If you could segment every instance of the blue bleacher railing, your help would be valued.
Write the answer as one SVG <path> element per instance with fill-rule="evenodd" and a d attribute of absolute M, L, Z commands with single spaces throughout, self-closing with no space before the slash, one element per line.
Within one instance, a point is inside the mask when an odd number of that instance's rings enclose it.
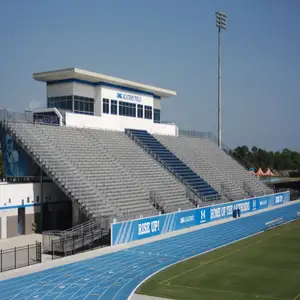
<path fill-rule="evenodd" d="M 149 152 L 155 159 L 184 184 L 190 189 L 199 197 L 201 201 L 218 200 L 222 197 L 205 181 L 196 173 L 191 169 L 182 161 L 158 141 L 155 137 L 150 134 L 145 130 L 126 129 L 125 132 L 126 134 Z"/>

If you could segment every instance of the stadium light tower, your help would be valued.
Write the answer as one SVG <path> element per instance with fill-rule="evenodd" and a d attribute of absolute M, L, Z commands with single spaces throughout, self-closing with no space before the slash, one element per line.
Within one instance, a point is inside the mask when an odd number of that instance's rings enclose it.
<path fill-rule="evenodd" d="M 223 13 L 219 12 L 216 12 L 216 25 L 218 29 L 218 144 L 219 148 L 222 148 L 222 133 L 221 114 L 221 29 L 225 30 L 226 28 L 227 19 L 227 15 Z"/>

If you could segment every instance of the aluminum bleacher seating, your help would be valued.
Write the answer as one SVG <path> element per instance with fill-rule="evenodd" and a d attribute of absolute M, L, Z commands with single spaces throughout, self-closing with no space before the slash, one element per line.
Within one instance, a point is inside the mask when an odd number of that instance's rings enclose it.
<path fill-rule="evenodd" d="M 9 130 L 34 160 L 45 169 L 46 173 L 54 180 L 71 199 L 83 207 L 91 217 L 107 216 L 122 219 L 154 215 L 162 208 L 164 212 L 170 212 L 194 208 L 196 204 L 207 205 L 198 201 L 213 197 L 214 202 L 240 199 L 248 196 L 242 186 L 246 182 L 255 196 L 272 192 L 265 185 L 249 175 L 242 167 L 224 152 L 208 141 L 200 138 L 159 136 L 152 136 L 147 131 L 130 130 L 130 134 L 122 132 L 60 126 L 55 126 L 16 122 L 10 122 L 8 126 Z M 191 190 L 197 193 L 197 202 L 192 201 L 188 194 Z M 138 138 L 144 146 L 137 142 Z M 136 139 L 131 139 L 133 133 Z"/>
<path fill-rule="evenodd" d="M 87 138 L 92 139 L 93 137 L 97 144 L 101 145 L 112 157 L 122 165 L 123 169 L 127 171 L 142 188 L 150 193 L 154 192 L 155 201 L 159 202 L 164 208 L 166 212 L 195 208 L 195 205 L 186 199 L 186 189 L 184 185 L 176 180 L 173 175 L 166 170 L 152 157 L 140 147 L 137 146 L 135 142 L 130 139 L 122 132 L 87 129 L 80 129 L 81 133 Z"/>
<path fill-rule="evenodd" d="M 16 133 L 18 138 L 22 139 L 23 144 L 27 145 L 31 154 L 41 162 L 46 169 L 50 172 L 50 176 L 64 188 L 68 191 L 70 195 L 82 205 L 91 216 L 128 216 L 128 218 L 151 215 L 158 213 L 150 204 L 148 193 L 141 188 L 123 169 L 97 142 L 88 140 L 77 128 L 41 125 L 35 125 L 28 123 L 13 123 L 9 125 Z"/>
<path fill-rule="evenodd" d="M 273 191 L 256 178 L 250 175 L 248 171 L 233 159 L 230 156 L 207 139 L 196 137 L 181 136 L 177 137 L 159 135 L 155 135 L 156 138 L 169 149 L 172 151 L 191 168 L 195 171 L 200 173 L 205 180 L 220 193 L 224 194 L 232 200 L 236 200 L 245 198 L 249 198 L 249 191 L 244 188 L 245 183 L 249 188 L 251 193 L 256 196 L 273 193 Z"/>
<path fill-rule="evenodd" d="M 210 197 L 218 200 L 221 199 L 221 195 L 202 178 L 193 170 L 181 160 L 177 156 L 158 141 L 155 137 L 144 130 L 127 129 L 126 131 L 128 135 L 132 137 L 136 141 L 143 147 L 148 150 L 150 154 L 154 157 L 171 172 L 184 183 L 199 196 L 203 200 L 207 199 Z"/>

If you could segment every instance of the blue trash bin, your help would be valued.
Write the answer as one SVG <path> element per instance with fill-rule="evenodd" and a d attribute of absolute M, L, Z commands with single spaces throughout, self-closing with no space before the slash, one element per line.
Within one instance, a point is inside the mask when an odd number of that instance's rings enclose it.
<path fill-rule="evenodd" d="M 237 216 L 237 210 L 235 208 L 233 211 L 233 218 L 236 218 Z"/>

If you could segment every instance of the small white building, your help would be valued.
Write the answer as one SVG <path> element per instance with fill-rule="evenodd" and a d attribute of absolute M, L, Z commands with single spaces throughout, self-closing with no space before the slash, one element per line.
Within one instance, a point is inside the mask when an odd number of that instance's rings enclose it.
<path fill-rule="evenodd" d="M 154 133 L 170 135 L 178 135 L 178 129 L 174 123 L 162 123 L 160 118 L 161 112 L 161 100 L 169 97 L 176 96 L 176 92 L 171 90 L 155 87 L 131 81 L 92 72 L 75 68 L 64 69 L 32 74 L 35 80 L 47 83 L 47 109 L 37 109 L 34 111 L 36 120 L 49 116 L 56 116 L 60 125 L 97 128 L 123 131 L 127 128 L 142 129 L 149 131 L 149 133 Z"/>

